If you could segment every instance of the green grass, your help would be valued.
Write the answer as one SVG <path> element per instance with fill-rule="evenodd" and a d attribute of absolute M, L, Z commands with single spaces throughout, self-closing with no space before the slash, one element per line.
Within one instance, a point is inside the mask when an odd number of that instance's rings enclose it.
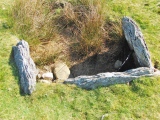
<path fill-rule="evenodd" d="M 13 62 L 10 62 L 10 57 L 12 46 L 16 44 L 16 37 L 12 33 L 10 21 L 7 11 L 9 7 L 8 5 L 12 3 L 12 0 L 1 0 L 0 5 L 0 97 L 0 120 L 86 120 L 98 120 L 104 115 L 106 120 L 132 119 L 141 120 L 145 119 L 152 120 L 160 120 L 160 78 L 158 77 L 151 78 L 147 77 L 136 80 L 129 86 L 124 84 L 125 85 L 115 85 L 108 87 L 95 89 L 90 91 L 84 90 L 75 86 L 59 84 L 47 85 L 38 83 L 36 87 L 36 91 L 30 96 L 22 96 L 19 91 L 18 79 L 17 75 L 18 75 L 16 68 L 14 66 Z M 155 61 L 160 61 L 160 57 L 158 56 L 160 49 L 160 40 L 159 42 L 160 34 L 160 22 L 159 24 L 160 16 L 157 12 L 157 0 L 150 0 L 149 6 L 143 6 L 144 1 L 135 0 L 131 1 L 138 4 L 130 4 L 130 1 L 126 0 L 118 2 L 118 0 L 113 1 L 108 1 L 108 8 L 112 9 L 111 14 L 109 19 L 114 21 L 114 17 L 122 16 L 127 15 L 133 17 L 138 23 L 141 27 L 147 42 L 147 44 L 151 53 L 153 62 Z M 5 10 L 1 9 L 5 6 Z"/>

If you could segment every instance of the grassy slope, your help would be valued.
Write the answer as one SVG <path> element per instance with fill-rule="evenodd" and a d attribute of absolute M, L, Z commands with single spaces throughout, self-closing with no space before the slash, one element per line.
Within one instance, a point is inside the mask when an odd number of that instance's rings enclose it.
<path fill-rule="evenodd" d="M 18 74 L 12 71 L 17 71 L 12 65 L 14 64 L 9 65 L 9 61 L 11 50 L 12 45 L 16 44 L 16 38 L 11 34 L 9 29 L 5 26 L 7 16 L 6 15 L 6 10 L 2 10 L 3 6 L 5 7 L 10 0 L 1 0 L 0 5 L 0 97 L 0 119 L 13 119 L 17 120 L 21 119 L 42 120 L 42 119 L 47 120 L 53 119 L 58 120 L 85 119 L 92 119 L 90 120 L 98 119 L 105 114 L 105 118 L 112 119 L 160 119 L 160 78 L 142 78 L 133 82 L 131 86 L 123 85 L 116 85 L 104 88 L 100 88 L 92 91 L 83 90 L 74 86 L 58 85 L 51 85 L 37 84 L 37 89 L 35 93 L 31 96 L 21 96 L 19 93 L 18 81 L 18 77 L 13 76 Z M 132 13 L 126 12 L 129 11 L 127 7 L 129 3 L 127 0 L 119 2 L 116 0 L 113 2 L 109 2 L 115 12 L 114 13 L 115 15 L 122 16 L 125 14 L 131 16 L 138 21 L 146 38 L 148 45 L 152 55 L 152 60 L 156 59 L 160 61 L 158 54 L 160 42 L 158 41 L 159 35 L 159 23 L 158 19 L 160 16 L 153 11 L 156 4 L 151 4 L 152 8 L 145 8 L 140 10 L 141 6 L 143 8 L 141 4 L 130 5 Z M 152 22 L 155 16 L 157 16 L 153 24 Z M 154 2 L 157 0 L 150 0 Z M 136 0 L 132 1 L 136 3 Z"/>

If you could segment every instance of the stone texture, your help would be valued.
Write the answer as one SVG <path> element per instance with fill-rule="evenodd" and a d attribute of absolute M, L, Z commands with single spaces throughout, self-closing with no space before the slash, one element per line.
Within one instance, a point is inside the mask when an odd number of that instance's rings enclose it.
<path fill-rule="evenodd" d="M 61 80 L 65 80 L 69 77 L 70 73 L 70 71 L 68 67 L 65 63 L 60 62 L 56 62 L 52 67 L 52 71 L 54 75 L 56 78 L 56 79 Z"/>
<path fill-rule="evenodd" d="M 116 69 L 119 69 L 122 65 L 122 61 L 118 60 L 117 60 L 114 65 L 115 70 Z"/>
<path fill-rule="evenodd" d="M 141 67 L 139 68 L 128 70 L 124 72 L 111 72 L 101 73 L 96 75 L 90 76 L 80 76 L 75 78 L 71 78 L 64 81 L 65 84 L 74 84 L 82 88 L 87 89 L 94 89 L 98 87 L 107 86 L 115 84 L 122 84 L 127 83 L 133 80 L 142 76 L 154 76 L 154 72 L 153 69 L 151 69 L 147 67 Z"/>
<path fill-rule="evenodd" d="M 20 86 L 21 90 L 25 93 L 23 94 L 30 94 L 34 91 L 35 91 L 36 82 L 36 78 L 37 72 L 35 64 L 30 56 L 29 46 L 27 42 L 23 40 L 21 41 L 19 41 L 16 46 L 13 46 L 14 58 L 16 65 L 19 71 L 20 82 Z"/>
<path fill-rule="evenodd" d="M 122 20 L 122 25 L 125 36 L 126 39 L 131 50 L 135 51 L 134 52 L 133 56 L 136 64 L 137 64 L 137 66 L 143 67 L 147 67 L 152 68 L 152 66 L 149 52 L 146 44 L 141 31 L 140 32 L 140 28 L 137 25 L 132 19 L 128 17 L 124 17 Z"/>

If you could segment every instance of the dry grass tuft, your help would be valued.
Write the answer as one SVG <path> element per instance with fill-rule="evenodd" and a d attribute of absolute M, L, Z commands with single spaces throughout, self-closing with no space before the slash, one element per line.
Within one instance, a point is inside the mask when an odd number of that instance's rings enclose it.
<path fill-rule="evenodd" d="M 35 42 L 37 42 L 40 40 L 48 40 L 55 35 L 54 33 L 55 29 L 54 28 L 54 23 L 53 25 L 52 20 L 54 16 L 54 15 L 51 14 L 50 9 L 50 2 L 46 0 L 15 0 L 15 3 L 13 7 L 13 16 L 15 23 L 14 21 L 15 27 L 14 29 L 20 34 L 22 38 L 35 41 L 33 40 L 39 40 Z M 32 43 L 32 41 L 29 42 Z"/>
<path fill-rule="evenodd" d="M 74 44 L 71 45 L 72 49 L 72 52 L 76 52 L 79 55 L 87 55 L 91 53 L 92 52 L 96 53 L 100 51 L 103 41 L 103 29 L 105 22 L 105 10 L 103 6 L 103 0 L 102 1 L 98 1 L 94 0 L 93 1 L 83 0 L 78 0 L 80 1 L 75 1 L 71 3 L 66 3 L 64 4 L 64 8 L 62 11 L 61 17 L 59 17 L 57 21 L 58 21 L 59 28 L 65 36 L 73 37 L 74 40 L 75 38 Z"/>

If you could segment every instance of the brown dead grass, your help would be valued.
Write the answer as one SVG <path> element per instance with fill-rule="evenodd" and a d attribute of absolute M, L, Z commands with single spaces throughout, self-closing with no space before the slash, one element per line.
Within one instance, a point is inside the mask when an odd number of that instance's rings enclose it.
<path fill-rule="evenodd" d="M 74 6 L 73 7 L 70 3 L 65 5 L 64 9 L 63 14 L 64 12 L 62 19 L 63 17 L 63 26 L 65 22 L 66 27 L 64 29 L 70 28 L 73 38 L 76 39 L 74 44 L 72 46 L 72 52 L 76 52 L 76 54 L 80 55 L 85 56 L 91 53 L 92 52 L 96 53 L 100 51 L 101 47 L 103 41 L 102 40 L 103 32 L 102 32 L 105 21 L 104 16 L 103 7 L 101 2 L 98 2 L 95 6 L 94 4 L 90 2 L 86 3 L 86 1 L 81 1 L 82 3 L 82 5 L 77 4 Z"/>

